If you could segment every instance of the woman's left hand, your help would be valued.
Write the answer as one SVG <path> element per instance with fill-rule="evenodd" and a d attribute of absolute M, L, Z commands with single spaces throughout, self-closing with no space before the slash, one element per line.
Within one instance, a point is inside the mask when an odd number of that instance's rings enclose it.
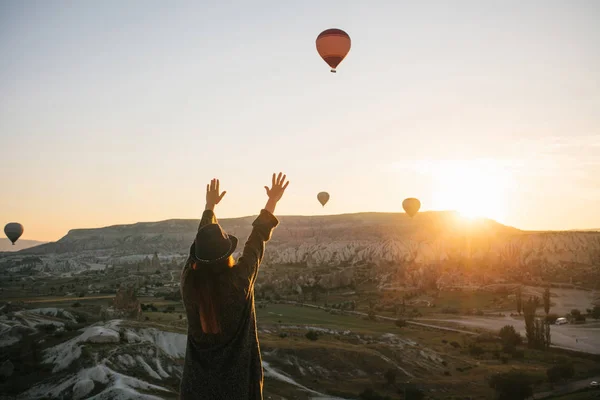
<path fill-rule="evenodd" d="M 207 184 L 206 193 L 206 210 L 213 210 L 215 205 L 219 204 L 222 199 L 226 193 L 226 190 L 219 194 L 220 187 L 220 183 L 218 179 L 212 179 L 210 184 Z"/>

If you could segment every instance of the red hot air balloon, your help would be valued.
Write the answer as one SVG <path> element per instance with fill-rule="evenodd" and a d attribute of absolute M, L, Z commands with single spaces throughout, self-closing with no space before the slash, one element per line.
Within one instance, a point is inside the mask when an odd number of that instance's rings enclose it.
<path fill-rule="evenodd" d="M 323 59 L 331 68 L 331 72 L 335 73 L 337 67 L 347 55 L 351 47 L 351 39 L 347 33 L 340 29 L 327 29 L 319 34 L 316 40 L 316 47 L 319 54 Z"/>

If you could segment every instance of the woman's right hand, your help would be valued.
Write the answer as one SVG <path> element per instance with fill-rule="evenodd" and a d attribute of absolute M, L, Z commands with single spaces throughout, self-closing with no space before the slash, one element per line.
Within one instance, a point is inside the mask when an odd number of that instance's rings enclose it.
<path fill-rule="evenodd" d="M 271 188 L 265 186 L 266 191 L 269 198 L 269 201 L 274 202 L 278 202 L 282 197 L 289 183 L 289 181 L 286 182 L 286 175 L 282 175 L 281 171 L 278 176 L 274 173 L 272 177 L 272 184 Z"/>

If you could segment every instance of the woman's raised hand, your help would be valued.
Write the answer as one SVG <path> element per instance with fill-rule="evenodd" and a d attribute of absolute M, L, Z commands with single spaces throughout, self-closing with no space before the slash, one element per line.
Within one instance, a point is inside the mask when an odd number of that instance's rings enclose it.
<path fill-rule="evenodd" d="M 265 185 L 266 192 L 268 196 L 270 201 L 278 202 L 284 194 L 285 190 L 289 184 L 289 181 L 286 182 L 286 175 L 280 172 L 278 176 L 274 173 L 272 177 L 272 184 L 271 188 Z"/>
<path fill-rule="evenodd" d="M 222 199 L 226 193 L 226 190 L 219 194 L 220 187 L 220 183 L 218 179 L 212 179 L 210 184 L 207 184 L 206 191 L 206 210 L 213 210 L 215 205 L 219 204 Z"/>

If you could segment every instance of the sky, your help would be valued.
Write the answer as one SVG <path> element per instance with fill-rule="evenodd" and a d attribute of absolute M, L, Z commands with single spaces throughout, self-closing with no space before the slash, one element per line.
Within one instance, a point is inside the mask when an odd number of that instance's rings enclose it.
<path fill-rule="evenodd" d="M 276 215 L 319 215 L 369 211 L 400 212 L 403 198 L 419 197 L 423 210 L 457 210 L 466 216 L 485 216 L 527 230 L 600 228 L 600 1 L 393 1 L 172 1 L 0 1 L 0 225 L 17 220 L 25 226 L 24 239 L 57 240 L 70 230 L 175 218 L 199 218 L 204 208 L 205 184 L 218 177 L 227 194 L 216 210 L 217 218 L 256 215 L 266 202 L 265 189 L 273 172 L 285 171 L 291 182 Z M 315 39 L 322 30 L 343 28 L 352 38 L 352 48 L 334 75 L 316 52 Z M 315 199 L 319 191 L 328 191 L 332 198 L 324 208 Z"/>

